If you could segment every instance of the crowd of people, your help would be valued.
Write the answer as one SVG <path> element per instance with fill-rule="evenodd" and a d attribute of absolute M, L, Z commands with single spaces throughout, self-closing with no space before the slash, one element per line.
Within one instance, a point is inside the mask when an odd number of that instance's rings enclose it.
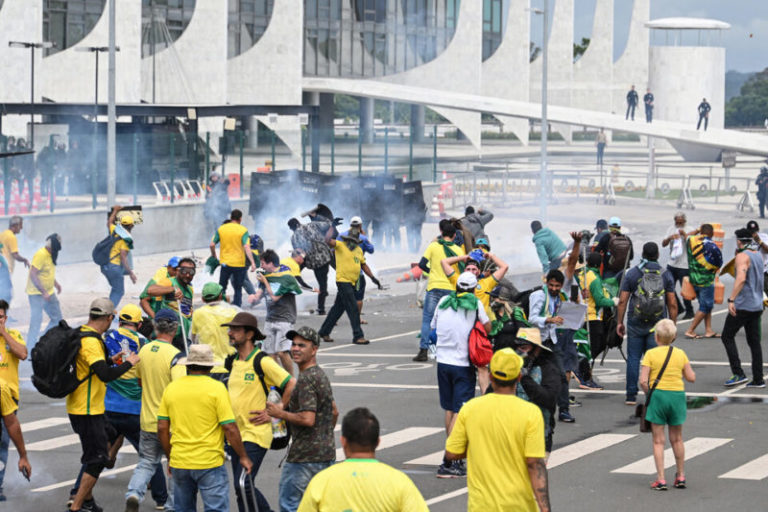
<path fill-rule="evenodd" d="M 206 510 L 229 510 L 229 485 L 234 487 L 239 512 L 272 509 L 254 480 L 269 449 L 288 449 L 279 484 L 279 510 L 428 510 L 424 498 L 407 475 L 375 459 L 380 423 L 370 410 L 358 407 L 343 415 L 340 441 L 347 460 L 336 464 L 334 429 L 340 415 L 329 379 L 317 363 L 317 352 L 344 313 L 349 317 L 353 344 L 367 345 L 360 318 L 366 279 L 383 288 L 364 258 L 376 250 L 356 216 L 345 231 L 322 203 L 308 213 L 309 221 L 288 220 L 292 252 L 282 259 L 242 224 L 242 212 L 233 209 L 212 236 L 206 270 L 221 267 L 218 282 L 211 280 L 201 288 L 202 306 L 195 306 L 192 281 L 199 268 L 194 258 L 174 256 L 148 280 L 137 305 L 123 299 L 123 276 L 134 278 L 131 254 L 133 217 L 113 207 L 108 219 L 101 269 L 111 288 L 110 296 L 91 301 L 86 324 L 70 330 L 61 320 L 55 265 L 63 240 L 54 232 L 29 261 L 19 253 L 16 239 L 24 220 L 13 216 L 1 237 L 0 269 L 9 275 L 17 261 L 30 267 L 26 291 L 32 318 L 26 337 L 6 325 L 14 294 L 4 286 L 0 307 L 0 403 L 3 426 L 0 460 L 5 468 L 10 440 L 16 445 L 19 469 L 28 479 L 32 472 L 16 413 L 19 406 L 18 365 L 38 346 L 38 358 L 65 356 L 50 348 L 73 342 L 74 385 L 66 394 L 67 415 L 82 447 L 81 468 L 67 505 L 69 511 L 99 511 L 93 491 L 103 470 L 114 465 L 117 452 L 126 440 L 137 449 L 139 460 L 125 489 L 125 511 L 138 511 L 148 492 L 160 510 L 195 511 L 198 494 Z M 657 475 L 651 489 L 666 490 L 663 455 L 667 433 L 677 462 L 673 487 L 686 487 L 682 430 L 686 412 L 684 381 L 696 381 L 685 351 L 673 347 L 679 314 L 691 319 L 686 338 L 721 337 L 732 373 L 724 386 L 764 387 L 760 327 L 768 263 L 768 238 L 754 220 L 736 231 L 737 255 L 726 265 L 710 224 L 688 229 L 686 215 L 679 211 L 662 241 L 646 241 L 634 266 L 634 245 L 618 217 L 597 220 L 594 231 L 573 231 L 567 243 L 539 221 L 531 222 L 532 240 L 541 264 L 543 285 L 521 292 L 507 276 L 510 267 L 492 248 L 486 229 L 494 214 L 468 206 L 463 218 L 444 219 L 418 265 L 426 282 L 419 347 L 413 361 L 435 360 L 440 408 L 445 412 L 446 451 L 436 474 L 439 479 L 467 477 L 469 510 L 550 510 L 547 469 L 557 423 L 574 424 L 572 409 L 583 405 L 568 392 L 571 385 L 597 391 L 603 389 L 591 371 L 598 358 L 627 340 L 625 405 L 636 406 L 640 389 L 646 398 L 640 419 L 650 421 Z M 317 314 L 324 315 L 330 266 L 335 268 L 337 295 L 319 330 L 297 325 L 296 296 L 306 291 L 317 293 Z M 712 329 L 712 311 L 718 297 L 720 271 L 736 276 L 721 336 Z M 741 368 L 734 336 L 743 326 L 751 352 L 752 379 Z M 267 310 L 264 324 L 244 309 L 263 300 Z M 318 287 L 309 286 L 300 275 L 304 267 L 313 270 Z M 50 382 L 36 372 L 33 380 L 40 391 Z M 670 251 L 666 269 L 659 262 L 661 249 Z M 50 322 L 41 332 L 42 311 Z M 703 336 L 695 331 L 701 321 L 706 325 Z M 230 458 L 232 483 L 225 465 Z"/>

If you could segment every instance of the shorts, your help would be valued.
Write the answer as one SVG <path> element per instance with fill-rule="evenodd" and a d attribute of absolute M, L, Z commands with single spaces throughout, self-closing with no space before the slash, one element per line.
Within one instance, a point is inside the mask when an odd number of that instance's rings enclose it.
<path fill-rule="evenodd" d="M 287 332 L 293 328 L 293 324 L 286 322 L 265 322 L 264 333 L 266 338 L 262 343 L 263 350 L 268 354 L 273 354 L 281 352 L 289 352 L 293 341 L 286 338 Z"/>
<path fill-rule="evenodd" d="M 366 286 L 366 281 L 365 276 L 361 273 L 354 293 L 356 302 L 360 302 L 364 300 Z"/>
<path fill-rule="evenodd" d="M 438 362 L 437 367 L 438 386 L 441 409 L 458 413 L 464 403 L 474 398 L 476 382 L 476 376 L 474 366 L 457 366 Z"/>
<path fill-rule="evenodd" d="M 652 393 L 650 402 L 647 408 L 645 419 L 653 424 L 676 426 L 681 425 L 686 421 L 687 409 L 686 396 L 684 391 L 657 390 Z"/>
<path fill-rule="evenodd" d="M 574 331 L 569 329 L 557 331 L 557 343 L 553 344 L 552 348 L 559 358 L 564 372 L 573 372 L 577 370 L 578 362 L 578 352 L 574 338 Z"/>
<path fill-rule="evenodd" d="M 117 436 L 110 436 L 107 429 L 115 430 L 106 420 L 104 414 L 96 415 L 76 415 L 70 414 L 69 417 L 71 425 L 75 433 L 79 436 L 81 444 L 82 450 L 81 464 L 88 465 L 105 465 L 109 462 L 108 445 L 110 438 L 114 439 Z"/>
<path fill-rule="evenodd" d="M 699 306 L 699 311 L 706 314 L 711 313 L 714 307 L 714 285 L 711 285 L 707 287 L 702 287 L 694 286 L 695 291 Z"/>

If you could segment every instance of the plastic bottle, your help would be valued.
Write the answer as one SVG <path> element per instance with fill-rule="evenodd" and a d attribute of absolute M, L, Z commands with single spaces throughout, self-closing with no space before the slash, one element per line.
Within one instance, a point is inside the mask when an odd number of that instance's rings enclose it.
<path fill-rule="evenodd" d="M 436 356 L 437 352 L 436 344 L 432 343 L 430 343 L 428 349 L 428 359 L 432 361 L 436 360 Z"/>
<path fill-rule="evenodd" d="M 272 430 L 273 438 L 280 438 L 284 437 L 288 435 L 287 426 L 284 419 L 272 418 Z M 276 388 L 273 385 L 270 389 L 267 399 L 270 402 L 274 404 L 281 403 L 282 400 Z"/>

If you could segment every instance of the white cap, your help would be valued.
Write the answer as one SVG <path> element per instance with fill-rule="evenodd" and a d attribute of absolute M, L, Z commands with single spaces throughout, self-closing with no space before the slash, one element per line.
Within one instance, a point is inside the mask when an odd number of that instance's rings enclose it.
<path fill-rule="evenodd" d="M 353 216 L 350 221 L 350 225 L 362 226 L 362 220 L 360 216 Z"/>
<path fill-rule="evenodd" d="M 477 278 L 473 273 L 469 272 L 464 272 L 458 277 L 457 284 L 457 288 L 461 288 L 465 290 L 473 289 L 477 287 Z"/>

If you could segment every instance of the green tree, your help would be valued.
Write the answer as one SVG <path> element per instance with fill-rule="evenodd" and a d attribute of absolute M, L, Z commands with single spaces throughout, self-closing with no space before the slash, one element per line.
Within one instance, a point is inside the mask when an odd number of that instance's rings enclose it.
<path fill-rule="evenodd" d="M 728 101 L 725 107 L 725 127 L 752 126 L 762 126 L 766 118 L 768 118 L 768 68 L 752 76 L 742 87 L 740 95 L 733 98 Z"/>
<path fill-rule="evenodd" d="M 591 38 L 582 37 L 580 44 L 573 43 L 573 57 L 574 61 L 578 60 L 586 51 L 591 41 Z"/>

